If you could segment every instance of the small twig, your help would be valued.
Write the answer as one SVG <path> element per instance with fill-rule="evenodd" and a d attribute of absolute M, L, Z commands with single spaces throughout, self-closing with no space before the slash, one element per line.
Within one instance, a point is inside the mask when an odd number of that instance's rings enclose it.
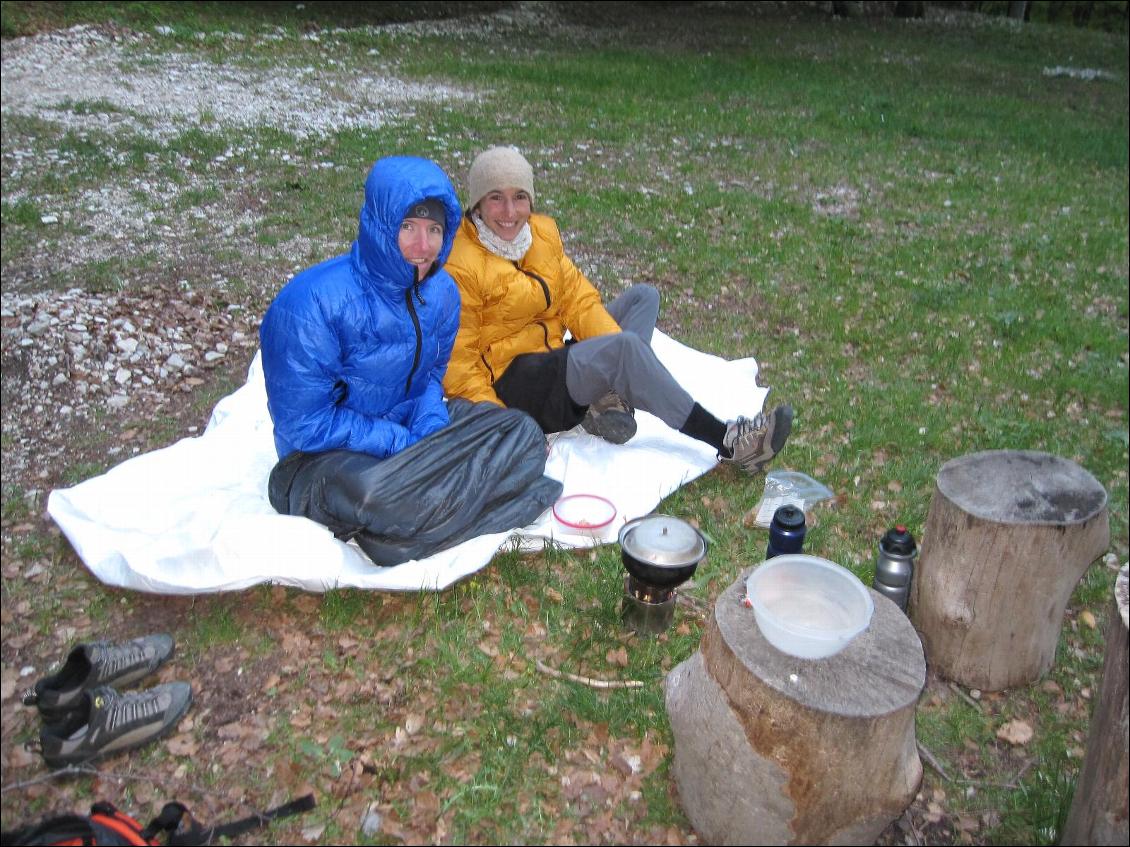
<path fill-rule="evenodd" d="M 29 780 L 13 783 L 0 787 L 0 794 L 6 793 L 13 790 L 20 790 L 61 777 L 84 774 L 99 774 L 98 770 L 90 766 L 78 765 L 72 765 L 60 769 L 47 772 Z"/>
<path fill-rule="evenodd" d="M 555 678 L 563 679 L 585 685 L 593 688 L 600 689 L 638 688 L 644 687 L 645 683 L 637 680 L 600 680 L 561 671 L 548 666 L 541 659 L 535 659 L 535 665 L 537 670 Z"/>
<path fill-rule="evenodd" d="M 913 807 L 909 807 L 906 811 L 907 820 L 909 825 L 910 831 L 914 841 L 914 845 L 922 845 L 923 843 L 922 837 L 914 821 L 913 811 Z"/>
<path fill-rule="evenodd" d="M 916 741 L 918 752 L 927 763 L 932 768 L 947 781 L 952 781 L 940 762 L 928 748 L 920 741 Z"/>
<path fill-rule="evenodd" d="M 958 780 L 957 783 L 979 787 L 996 788 L 1006 790 L 1016 790 L 1019 786 L 1025 774 L 1035 762 L 1035 759 L 1029 759 L 1022 767 L 1012 781 L 1006 783 L 976 780 Z"/>
<path fill-rule="evenodd" d="M 91 764 L 77 764 L 50 771 L 32 779 L 7 785 L 0 788 L 0 793 L 6 793 L 11 790 L 20 790 L 61 777 L 86 775 L 121 781 L 140 781 L 155 784 L 153 774 L 133 774 L 107 771 L 103 771 Z M 209 796 L 225 800 L 229 799 L 223 793 L 172 775 L 168 780 L 178 783 L 202 796 Z"/>
<path fill-rule="evenodd" d="M 981 704 L 960 688 L 956 683 L 950 682 L 949 684 L 952 690 L 956 693 L 973 708 L 979 712 L 983 711 Z"/>

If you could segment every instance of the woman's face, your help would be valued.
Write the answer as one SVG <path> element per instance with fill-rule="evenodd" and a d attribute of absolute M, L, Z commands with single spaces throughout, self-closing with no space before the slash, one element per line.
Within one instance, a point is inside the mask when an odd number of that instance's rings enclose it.
<path fill-rule="evenodd" d="M 532 210 L 531 198 L 525 190 L 516 188 L 492 190 L 479 201 L 478 208 L 482 220 L 495 235 L 506 241 L 511 241 L 516 238 L 530 217 Z"/>
<path fill-rule="evenodd" d="M 443 243 L 443 228 L 439 223 L 427 218 L 404 218 L 400 228 L 398 242 L 403 257 L 416 268 L 416 280 L 421 281 L 437 258 Z"/>

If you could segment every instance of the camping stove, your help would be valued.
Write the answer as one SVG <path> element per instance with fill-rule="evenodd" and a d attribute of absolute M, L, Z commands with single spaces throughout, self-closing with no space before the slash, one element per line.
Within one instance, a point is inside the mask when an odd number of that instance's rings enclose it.
<path fill-rule="evenodd" d="M 622 620 L 627 627 L 641 634 L 659 634 L 667 630 L 673 621 L 677 597 L 676 588 L 661 588 L 646 584 L 629 574 L 625 574 L 624 583 L 624 595 L 622 605 Z"/>
<path fill-rule="evenodd" d="M 654 635 L 664 632 L 673 622 L 677 595 L 676 588 L 690 578 L 705 555 L 707 546 L 704 536 L 686 521 L 667 515 L 651 515 L 625 523 L 619 534 L 622 560 L 626 570 L 622 608 L 622 621 L 639 634 Z"/>

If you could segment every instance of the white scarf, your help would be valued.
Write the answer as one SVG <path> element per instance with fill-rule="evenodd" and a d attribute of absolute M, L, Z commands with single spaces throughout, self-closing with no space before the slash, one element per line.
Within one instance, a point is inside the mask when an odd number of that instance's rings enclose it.
<path fill-rule="evenodd" d="M 532 244 L 532 234 L 528 221 L 512 241 L 506 241 L 493 232 L 477 212 L 473 212 L 471 217 L 477 229 L 480 242 L 490 252 L 510 261 L 519 261 L 525 254 Z"/>

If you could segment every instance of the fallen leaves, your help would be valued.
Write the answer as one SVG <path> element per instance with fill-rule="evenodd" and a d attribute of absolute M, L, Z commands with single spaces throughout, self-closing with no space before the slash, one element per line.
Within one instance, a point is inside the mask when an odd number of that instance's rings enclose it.
<path fill-rule="evenodd" d="M 629 664 L 629 660 L 627 650 L 622 646 L 607 652 L 606 659 L 610 665 L 623 668 L 627 668 Z"/>
<path fill-rule="evenodd" d="M 1022 746 L 1028 744 L 1033 737 L 1033 729 L 1026 721 L 1019 719 L 1013 719 L 1001 726 L 997 731 L 996 736 L 1000 739 L 1015 746 Z"/>

